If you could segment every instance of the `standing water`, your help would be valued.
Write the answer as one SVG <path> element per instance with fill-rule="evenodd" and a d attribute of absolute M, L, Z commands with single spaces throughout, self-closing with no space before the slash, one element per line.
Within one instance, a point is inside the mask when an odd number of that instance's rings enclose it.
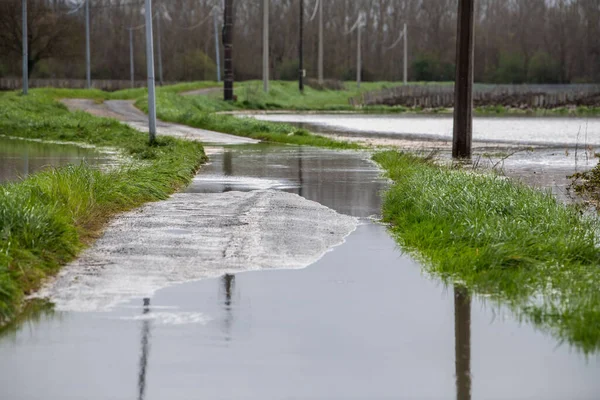
<path fill-rule="evenodd" d="M 0 137 L 0 183 L 11 181 L 15 181 L 46 168 L 63 166 L 69 164 L 78 164 L 84 161 L 91 165 L 102 164 L 107 161 L 106 156 L 91 149 L 84 148 L 73 145 L 55 144 L 43 142 Z"/>
<path fill-rule="evenodd" d="M 248 272 L 181 284 L 157 291 L 153 297 L 132 299 L 104 312 L 45 311 L 0 337 L 0 394 L 7 399 L 298 399 L 594 399 L 600 397 L 600 355 L 588 354 L 531 325 L 521 322 L 504 307 L 491 304 L 461 288 L 446 287 L 436 279 L 424 275 L 420 264 L 402 252 L 383 226 L 368 218 L 380 211 L 380 193 L 387 184 L 365 153 L 332 151 L 298 147 L 257 145 L 244 147 L 208 149 L 212 159 L 187 190 L 194 195 L 272 189 L 294 193 L 361 220 L 357 230 L 341 244 L 307 269 Z"/>

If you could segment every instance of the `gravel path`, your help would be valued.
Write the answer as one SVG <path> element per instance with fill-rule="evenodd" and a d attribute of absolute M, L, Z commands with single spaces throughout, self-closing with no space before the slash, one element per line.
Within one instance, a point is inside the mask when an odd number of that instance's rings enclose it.
<path fill-rule="evenodd" d="M 117 119 L 140 131 L 144 132 L 148 132 L 148 117 L 134 106 L 134 102 L 126 100 L 112 100 L 101 103 L 97 103 L 93 100 L 85 99 L 65 99 L 61 101 L 72 111 L 84 111 L 97 116 Z M 157 120 L 157 134 L 199 141 L 205 144 L 225 145 L 248 144 L 254 144 L 260 142 L 256 140 L 187 126 L 178 124 L 165 122 Z"/>

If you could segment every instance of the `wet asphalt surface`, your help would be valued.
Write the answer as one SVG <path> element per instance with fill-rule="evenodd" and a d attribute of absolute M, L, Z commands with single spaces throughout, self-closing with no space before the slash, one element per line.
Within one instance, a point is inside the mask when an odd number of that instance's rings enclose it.
<path fill-rule="evenodd" d="M 0 338 L 0 394 L 2 399 L 470 399 L 597 399 L 600 395 L 600 358 L 596 353 L 588 356 L 529 325 L 521 323 L 507 310 L 424 275 L 420 264 L 402 252 L 383 226 L 368 218 L 380 212 L 380 193 L 387 185 L 366 154 L 291 147 L 255 146 L 209 149 L 211 163 L 204 168 L 188 189 L 189 195 L 256 190 L 279 190 L 297 194 L 346 215 L 359 218 L 360 226 L 342 243 L 306 269 L 245 272 L 180 284 L 157 291 L 152 298 L 140 298 L 124 302 L 105 312 L 41 312 L 22 326 Z"/>

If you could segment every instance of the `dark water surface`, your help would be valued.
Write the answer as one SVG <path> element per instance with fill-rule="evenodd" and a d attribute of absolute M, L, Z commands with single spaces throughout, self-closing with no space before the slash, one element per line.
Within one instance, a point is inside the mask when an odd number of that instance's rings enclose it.
<path fill-rule="evenodd" d="M 386 184 L 364 154 L 289 147 L 254 146 L 211 151 L 211 162 L 188 189 L 195 193 L 274 188 L 294 192 L 344 213 L 362 218 L 360 226 L 346 241 L 307 269 L 252 272 L 184 284 L 159 291 L 152 299 L 135 300 L 106 313 L 45 313 L 0 338 L 0 399 L 354 399 L 582 399 L 600 399 L 600 357 L 596 354 L 585 356 L 576 349 L 529 325 L 519 323 L 508 310 L 488 304 L 460 288 L 449 288 L 423 275 L 421 265 L 402 253 L 384 227 L 365 217 L 378 213 L 380 202 L 378 193 Z"/>
<path fill-rule="evenodd" d="M 56 144 L 16 139 L 12 139 L 0 137 L 0 183 L 11 181 L 15 181 L 28 175 L 50 167 L 57 167 L 69 164 L 79 164 L 84 161 L 92 165 L 106 162 L 106 155 L 98 153 L 94 150 L 71 145 Z"/>

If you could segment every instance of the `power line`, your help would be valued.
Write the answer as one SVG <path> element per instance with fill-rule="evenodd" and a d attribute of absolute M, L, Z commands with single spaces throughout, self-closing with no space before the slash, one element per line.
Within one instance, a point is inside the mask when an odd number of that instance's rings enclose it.
<path fill-rule="evenodd" d="M 213 6 L 205 18 L 196 24 L 186 27 L 175 27 L 176 29 L 183 30 L 192 30 L 201 26 L 209 20 L 213 13 L 217 10 L 218 10 L 217 6 Z"/>
<path fill-rule="evenodd" d="M 314 20 L 316 16 L 319 9 L 320 1 L 322 0 L 316 0 L 315 7 L 311 17 L 310 16 L 309 22 Z"/>

